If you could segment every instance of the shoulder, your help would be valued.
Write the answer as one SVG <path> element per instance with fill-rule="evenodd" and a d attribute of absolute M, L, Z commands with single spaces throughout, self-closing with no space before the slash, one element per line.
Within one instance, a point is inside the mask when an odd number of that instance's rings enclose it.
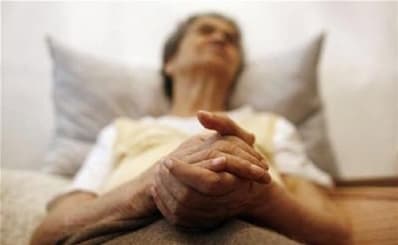
<path fill-rule="evenodd" d="M 296 140 L 298 136 L 297 130 L 295 125 L 285 117 L 279 114 L 272 112 L 268 111 L 266 112 L 262 111 L 258 111 L 252 110 L 252 112 L 247 115 L 244 121 L 247 124 L 255 125 L 258 128 L 264 129 L 268 134 L 272 135 L 272 140 L 275 144 L 275 142 L 290 140 Z"/>
<path fill-rule="evenodd" d="M 112 123 L 107 126 L 113 126 L 115 128 L 122 126 L 129 125 L 133 125 L 137 123 L 137 120 L 127 117 L 119 117 L 115 119 L 114 119 Z"/>
<path fill-rule="evenodd" d="M 136 125 L 137 121 L 127 117 L 120 117 L 115 119 L 110 123 L 103 128 L 98 135 L 97 140 L 97 142 L 102 143 L 113 142 L 119 132 L 124 131 Z"/>
<path fill-rule="evenodd" d="M 256 120 L 266 120 L 266 121 L 274 123 L 276 127 L 280 130 L 287 131 L 294 131 L 295 129 L 295 125 L 285 117 L 279 114 L 269 111 L 259 111 L 255 110 L 250 107 L 249 107 L 251 111 L 252 112 L 248 113 L 248 117 L 253 119 Z"/>

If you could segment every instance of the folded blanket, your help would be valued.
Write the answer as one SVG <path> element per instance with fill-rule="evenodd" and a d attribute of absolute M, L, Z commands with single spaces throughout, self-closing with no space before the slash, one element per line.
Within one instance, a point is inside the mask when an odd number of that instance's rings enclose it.
<path fill-rule="evenodd" d="M 286 237 L 268 229 L 256 226 L 246 222 L 238 220 L 232 220 L 213 230 L 197 232 L 182 230 L 169 224 L 164 219 L 156 220 L 153 224 L 154 219 L 149 219 L 130 222 L 109 224 L 87 229 L 81 233 L 75 235 L 74 237 L 82 237 L 87 238 L 78 240 L 82 244 L 95 244 L 104 243 L 109 245 L 120 244 L 232 244 L 299 244 L 291 240 Z M 385 187 L 381 188 L 371 187 L 356 187 L 354 188 L 338 188 L 330 192 L 331 198 L 344 210 L 351 220 L 353 232 L 353 245 L 393 245 L 397 244 L 398 238 L 398 234 L 396 230 L 398 226 L 398 187 Z M 69 244 L 78 244 L 76 243 L 66 243 Z"/>
<path fill-rule="evenodd" d="M 0 196 L 1 201 L 0 218 L 1 222 L 0 245 L 8 245 L 29 244 L 29 240 L 32 233 L 36 226 L 40 223 L 46 212 L 45 208 L 48 201 L 52 199 L 58 193 L 69 185 L 70 181 L 63 178 L 26 170 L 13 170 L 1 169 L 1 187 Z"/>
<path fill-rule="evenodd" d="M 233 220 L 213 231 L 203 232 L 187 232 L 170 225 L 162 219 L 154 219 L 136 221 L 132 223 L 104 224 L 103 228 L 91 227 L 91 231 L 84 230 L 73 235 L 73 239 L 79 238 L 80 244 L 97 244 L 101 243 L 112 244 L 232 244 L 298 244 L 283 236 L 270 230 L 252 225 L 243 221 Z M 0 237 L 0 245 L 28 244 L 30 235 L 45 214 L 45 204 L 53 196 L 68 185 L 69 181 L 58 177 L 27 171 L 6 170 L 1 169 L 2 180 L 0 193 L 2 206 L 0 216 L 2 221 Z M 398 225 L 398 187 L 378 188 L 366 187 L 344 188 L 338 187 L 331 196 L 347 213 L 351 217 L 354 235 L 354 244 L 397 244 L 398 236 L 396 229 Z M 83 238 L 82 233 L 89 234 Z M 71 236 L 69 241 L 73 241 Z"/>
<path fill-rule="evenodd" d="M 232 220 L 215 229 L 207 231 L 194 231 L 182 229 L 169 224 L 163 219 L 156 220 L 153 224 L 154 217 L 150 218 L 133 221 L 114 222 L 95 226 L 86 229 L 74 235 L 61 244 L 69 245 L 76 244 L 84 245 L 105 244 L 109 245 L 130 244 L 144 244 L 148 245 L 155 244 L 228 244 L 260 244 L 265 245 L 269 244 L 276 245 L 297 245 L 300 244 L 288 238 L 273 231 L 256 226 L 240 220 Z M 145 224 L 152 223 L 148 225 Z"/>
<path fill-rule="evenodd" d="M 160 217 L 156 215 L 156 216 L 139 219 L 133 220 L 117 221 L 98 224 L 88 227 L 70 236 L 65 238 L 61 241 L 58 242 L 61 244 L 67 245 L 78 244 L 103 244 L 106 242 L 132 232 L 150 224 Z"/>

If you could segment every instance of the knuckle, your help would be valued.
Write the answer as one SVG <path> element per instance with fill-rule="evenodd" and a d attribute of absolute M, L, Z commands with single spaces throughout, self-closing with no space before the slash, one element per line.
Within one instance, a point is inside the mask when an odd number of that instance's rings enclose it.
<path fill-rule="evenodd" d="M 170 172 L 174 171 L 176 166 L 175 161 L 172 160 L 172 157 L 166 157 L 161 160 L 161 164 L 165 167 L 170 171 L 172 171 Z M 168 162 L 168 164 L 165 163 Z M 159 167 L 158 169 L 160 169 Z"/>
<path fill-rule="evenodd" d="M 218 140 L 214 142 L 212 146 L 214 149 L 219 149 L 223 147 L 223 142 L 220 140 Z"/>
<path fill-rule="evenodd" d="M 227 139 L 231 141 L 236 141 L 234 142 L 238 141 L 241 142 L 242 140 L 238 137 L 234 135 L 229 135 L 231 136 L 227 136 Z"/>
<path fill-rule="evenodd" d="M 240 138 L 236 136 L 228 136 L 227 140 L 228 138 L 228 142 L 229 141 L 234 144 L 236 145 L 237 144 L 246 144 L 246 142 Z"/>
<path fill-rule="evenodd" d="M 237 136 L 235 135 L 231 135 L 227 137 L 229 138 L 228 139 L 232 141 L 244 142 L 243 141 L 243 140 Z"/>
<path fill-rule="evenodd" d="M 222 140 L 217 140 L 219 141 L 214 142 L 213 147 L 216 149 L 224 149 L 226 146 L 226 142 Z"/>
<path fill-rule="evenodd" d="M 234 153 L 238 152 L 240 149 L 240 147 L 236 144 L 230 144 L 229 146 L 229 150 Z"/>
<path fill-rule="evenodd" d="M 206 151 L 205 157 L 208 159 L 216 157 L 217 153 L 217 151 L 213 149 L 210 149 Z"/>

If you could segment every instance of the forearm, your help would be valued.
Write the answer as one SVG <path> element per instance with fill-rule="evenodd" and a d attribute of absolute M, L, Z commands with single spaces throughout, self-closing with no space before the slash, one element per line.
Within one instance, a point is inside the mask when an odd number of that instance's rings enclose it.
<path fill-rule="evenodd" d="M 314 190 L 306 191 L 300 190 L 296 193 L 291 193 L 275 184 L 271 184 L 263 197 L 263 201 L 264 205 L 259 205 L 247 215 L 251 221 L 274 229 L 286 235 L 298 240 L 311 244 L 348 244 L 350 235 L 349 227 L 343 215 L 338 208 L 333 205 L 326 200 L 321 200 L 321 195 L 314 193 Z M 306 193 L 308 195 L 304 198 L 301 196 Z"/>
<path fill-rule="evenodd" d="M 88 226 L 102 222 L 127 219 L 132 219 L 145 217 L 156 210 L 149 192 L 149 187 L 150 181 L 147 180 L 149 172 L 99 197 L 90 196 L 86 193 L 78 193 L 66 198 L 54 207 L 42 223 L 36 230 L 32 237 L 31 244 L 54 244 L 59 240 L 72 234 Z"/>
<path fill-rule="evenodd" d="M 88 193 L 82 192 L 75 193 L 72 193 L 58 201 L 41 223 L 34 232 L 31 238 L 31 245 L 48 244 L 55 244 L 57 241 L 71 233 L 78 230 L 87 225 L 88 225 L 99 217 L 94 217 L 91 212 L 94 201 L 97 197 Z M 78 215 L 82 211 L 83 216 Z M 98 212 L 94 215 L 97 216 Z M 85 212 L 87 210 L 90 212 Z"/>

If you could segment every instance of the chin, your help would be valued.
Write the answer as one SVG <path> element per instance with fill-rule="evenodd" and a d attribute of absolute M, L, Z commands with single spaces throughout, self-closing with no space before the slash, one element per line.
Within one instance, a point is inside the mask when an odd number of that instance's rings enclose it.
<path fill-rule="evenodd" d="M 230 66 L 231 65 L 227 62 L 226 62 L 225 58 L 221 57 L 216 57 L 212 56 L 214 57 L 209 57 L 205 59 L 204 59 L 202 63 L 210 69 L 212 70 L 216 69 L 221 71 L 222 70 L 228 71 L 228 69 Z"/>
<path fill-rule="evenodd" d="M 227 68 L 225 64 L 221 64 L 218 62 L 208 62 L 210 63 L 206 63 L 205 68 L 207 72 L 216 74 L 224 76 L 228 76 L 229 72 L 228 66 Z"/>

